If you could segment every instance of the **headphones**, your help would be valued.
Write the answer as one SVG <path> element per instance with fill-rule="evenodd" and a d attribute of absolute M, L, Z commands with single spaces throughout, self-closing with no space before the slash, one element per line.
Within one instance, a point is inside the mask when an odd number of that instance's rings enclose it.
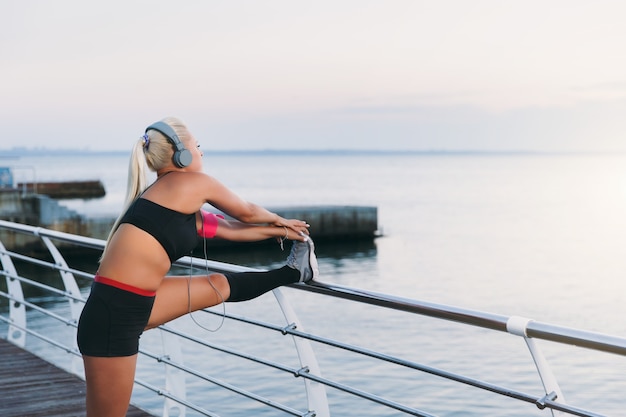
<path fill-rule="evenodd" d="M 155 130 L 161 133 L 174 147 L 174 153 L 172 158 L 173 162 L 177 167 L 182 168 L 189 166 L 191 163 L 193 158 L 191 152 L 187 149 L 185 147 L 172 127 L 166 123 L 161 121 L 158 121 L 147 127 L 145 131 L 146 133 L 150 130 Z"/>

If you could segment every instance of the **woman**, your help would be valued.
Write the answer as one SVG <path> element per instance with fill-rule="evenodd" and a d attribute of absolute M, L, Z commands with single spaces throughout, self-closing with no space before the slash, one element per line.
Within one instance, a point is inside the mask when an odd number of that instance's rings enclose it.
<path fill-rule="evenodd" d="M 213 306 L 225 301 L 234 302 L 252 299 L 279 286 L 314 279 L 318 274 L 313 242 L 308 236 L 308 224 L 300 220 L 283 218 L 255 204 L 243 200 L 215 179 L 202 172 L 202 153 L 196 140 L 183 123 L 173 117 L 148 126 L 144 135 L 135 145 L 131 158 L 126 208 L 115 224 L 109 236 L 91 292 L 81 315 L 78 327 L 78 344 L 83 357 L 87 387 L 86 404 L 88 417 L 108 417 L 125 416 L 130 400 L 133 384 L 140 336 L 143 330 L 155 327 L 193 311 Z M 266 272 L 234 273 L 187 277 L 166 276 L 173 262 L 183 256 L 189 255 L 200 239 L 213 237 L 242 241 L 256 241 L 275 237 L 282 244 L 285 239 L 293 240 L 292 250 L 283 268 Z M 201 210 L 206 202 L 237 220 L 230 221 Z M 146 187 L 145 164 L 158 175 L 153 185 Z"/>

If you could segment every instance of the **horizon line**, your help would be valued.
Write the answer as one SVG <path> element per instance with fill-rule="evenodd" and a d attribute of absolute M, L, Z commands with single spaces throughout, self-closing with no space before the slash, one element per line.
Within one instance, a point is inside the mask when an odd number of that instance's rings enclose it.
<path fill-rule="evenodd" d="M 334 149 L 314 149 L 264 148 L 262 149 L 230 149 L 202 151 L 206 154 L 448 154 L 452 155 L 457 154 L 521 154 L 549 155 L 564 154 L 579 155 L 588 154 L 625 154 L 626 150 L 543 150 L 521 149 L 502 150 L 484 149 L 366 149 L 352 149 L 348 148 Z M 0 149 L 0 159 L 6 156 L 14 156 L 38 154 L 54 154 L 58 155 L 77 154 L 130 154 L 129 150 L 112 149 L 108 150 L 97 150 L 86 148 L 79 149 L 71 148 L 59 148 L 37 147 L 31 148 L 19 147 Z"/>

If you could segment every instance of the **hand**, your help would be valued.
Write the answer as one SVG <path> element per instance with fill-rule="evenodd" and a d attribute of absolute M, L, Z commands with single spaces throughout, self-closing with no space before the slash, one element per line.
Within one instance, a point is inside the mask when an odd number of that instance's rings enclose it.
<path fill-rule="evenodd" d="M 309 229 L 310 225 L 303 220 L 293 219 L 288 219 L 280 218 L 274 225 L 285 229 L 285 235 L 281 236 L 282 239 L 298 240 L 303 241 L 309 234 Z"/>

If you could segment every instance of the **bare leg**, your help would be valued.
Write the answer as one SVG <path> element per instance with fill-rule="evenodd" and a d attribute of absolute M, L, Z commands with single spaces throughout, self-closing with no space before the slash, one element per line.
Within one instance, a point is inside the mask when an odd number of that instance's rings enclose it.
<path fill-rule="evenodd" d="M 288 266 L 268 271 L 231 273 L 226 275 L 217 273 L 206 276 L 182 277 L 165 277 L 157 291 L 154 305 L 146 329 L 150 329 L 194 311 L 216 305 L 226 301 L 233 302 L 247 301 L 257 297 L 277 287 L 298 282 L 301 274 L 298 270 Z"/>
<path fill-rule="evenodd" d="M 125 417 L 130 401 L 133 387 L 137 355 L 120 357 L 101 357 L 83 356 L 87 389 L 86 396 L 86 403 L 87 417 Z"/>
<path fill-rule="evenodd" d="M 146 329 L 153 328 L 189 313 L 198 310 L 216 305 L 228 299 L 230 295 L 230 287 L 225 276 L 221 274 L 213 274 L 208 276 L 178 277 L 169 276 L 164 278 L 157 292 L 153 308 Z M 220 292 L 218 293 L 215 288 Z"/>
<path fill-rule="evenodd" d="M 86 396 L 87 417 L 125 417 L 130 401 L 133 388 L 137 358 L 136 354 L 131 356 L 111 357 L 105 357 L 83 356 L 87 389 Z M 230 296 L 230 288 L 226 277 L 220 273 L 207 276 L 181 277 L 168 277 L 164 278 L 157 292 L 147 328 L 152 328 L 193 311 L 219 304 Z"/>

